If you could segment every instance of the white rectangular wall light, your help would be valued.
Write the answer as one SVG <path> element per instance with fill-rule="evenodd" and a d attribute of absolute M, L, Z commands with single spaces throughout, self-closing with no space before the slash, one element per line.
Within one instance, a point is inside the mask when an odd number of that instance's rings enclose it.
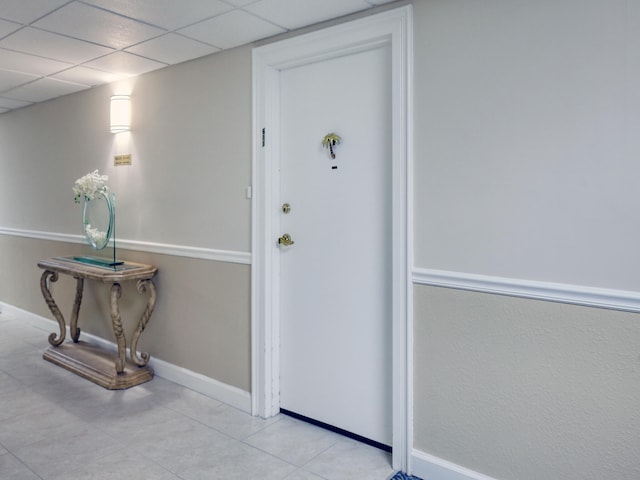
<path fill-rule="evenodd" d="M 126 95 L 111 95 L 110 114 L 110 131 L 113 133 L 125 132 L 130 130 L 131 124 L 131 107 L 130 96 Z"/>

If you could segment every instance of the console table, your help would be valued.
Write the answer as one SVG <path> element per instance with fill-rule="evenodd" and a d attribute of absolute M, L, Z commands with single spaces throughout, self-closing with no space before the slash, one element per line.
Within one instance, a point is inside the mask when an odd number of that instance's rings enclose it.
<path fill-rule="evenodd" d="M 49 335 L 48 339 L 51 346 L 44 353 L 43 358 L 110 390 L 125 389 L 148 381 L 153 378 L 153 370 L 148 365 L 150 357 L 148 352 L 137 353 L 138 341 L 150 318 L 156 302 L 156 289 L 152 280 L 158 271 L 155 266 L 127 262 L 113 267 L 105 267 L 84 263 L 71 257 L 56 257 L 38 262 L 38 267 L 44 270 L 40 280 L 41 291 L 49 308 L 59 324 L 60 332 Z M 113 353 L 94 345 L 79 340 L 80 332 L 78 325 L 78 318 L 85 280 L 96 281 L 110 285 L 110 314 L 117 345 L 117 354 L 114 367 Z M 138 294 L 148 293 L 147 303 L 129 345 L 130 359 L 126 358 L 127 345 L 120 314 L 119 301 L 122 292 L 121 282 L 136 281 Z M 57 282 L 59 274 L 68 275 L 76 279 L 75 299 L 70 320 L 69 329 L 73 343 L 64 343 L 66 332 L 65 320 L 53 297 L 49 288 L 50 282 Z"/>

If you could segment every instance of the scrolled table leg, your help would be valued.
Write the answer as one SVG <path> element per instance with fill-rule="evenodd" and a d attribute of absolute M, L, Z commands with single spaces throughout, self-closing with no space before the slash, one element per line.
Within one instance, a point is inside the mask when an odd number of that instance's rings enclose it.
<path fill-rule="evenodd" d="M 119 299 L 121 296 L 121 286 L 117 283 L 113 283 L 111 288 L 110 297 L 110 309 L 113 328 L 117 343 L 118 350 L 118 354 L 115 365 L 117 373 L 123 373 L 124 371 L 126 350 L 126 342 L 119 309 Z"/>
<path fill-rule="evenodd" d="M 65 321 L 63 316 L 51 294 L 47 284 L 48 281 L 55 282 L 58 280 L 58 276 L 57 272 L 45 270 L 41 276 L 40 285 L 43 296 L 50 310 L 58 322 L 60 330 L 60 334 L 58 338 L 56 338 L 56 333 L 51 333 L 48 338 L 49 343 L 53 346 L 59 346 L 64 341 L 66 333 Z"/>
<path fill-rule="evenodd" d="M 71 317 L 70 322 L 70 333 L 73 340 L 76 344 L 78 342 L 81 330 L 77 327 L 79 312 L 83 294 L 83 288 L 84 280 L 81 278 L 77 278 L 76 291 L 75 299 Z"/>
<path fill-rule="evenodd" d="M 149 292 L 149 296 L 146 307 L 135 331 L 133 335 L 130 347 L 130 352 L 131 358 L 138 366 L 142 367 L 147 365 L 150 359 L 150 356 L 148 352 L 141 352 L 140 357 L 137 353 L 137 344 L 140 336 L 144 330 L 154 310 L 156 299 L 156 289 L 154 283 L 150 280 L 139 280 L 137 284 L 137 290 L 140 295 L 147 291 Z"/>

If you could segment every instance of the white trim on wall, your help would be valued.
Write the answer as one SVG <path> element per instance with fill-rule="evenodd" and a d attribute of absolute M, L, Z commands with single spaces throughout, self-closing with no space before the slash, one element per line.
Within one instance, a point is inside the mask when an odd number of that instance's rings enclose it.
<path fill-rule="evenodd" d="M 498 277 L 483 275 L 430 269 L 414 268 L 413 273 L 413 283 L 419 285 L 427 285 L 526 298 L 600 308 L 633 312 L 640 312 L 640 293 L 629 291 L 546 282 Z"/>
<path fill-rule="evenodd" d="M 392 299 L 393 453 L 393 465 L 395 469 L 408 470 L 412 443 L 410 422 L 412 406 L 411 389 L 411 335 L 408 303 L 411 299 L 410 258 L 409 176 L 412 147 L 411 142 L 412 118 L 410 114 L 412 58 L 412 8 L 408 5 L 385 12 L 259 47 L 253 50 L 253 143 L 252 184 L 254 193 L 252 207 L 252 369 L 253 414 L 267 417 L 279 412 L 279 337 L 277 256 L 273 247 L 274 222 L 271 198 L 278 187 L 279 178 L 274 165 L 278 157 L 279 119 L 278 112 L 279 70 L 363 49 L 382 42 L 390 45 L 392 64 L 392 228 L 393 236 Z M 268 133 L 268 139 L 263 147 L 261 132 L 264 127 Z"/>
<path fill-rule="evenodd" d="M 229 385 L 209 377 L 162 360 L 156 359 L 152 356 L 149 364 L 153 369 L 156 375 L 180 385 L 239 409 L 247 413 L 251 413 L 251 397 L 250 393 L 234 386 Z M 59 332 L 58 324 L 54 321 L 6 303 L 0 302 L 0 314 L 22 319 L 31 325 L 46 332 Z M 116 344 L 102 338 L 82 331 L 82 339 L 109 351 L 117 352 Z M 43 340 L 46 341 L 47 335 L 43 333 Z"/>
<path fill-rule="evenodd" d="M 443 480 L 497 480 L 493 478 L 461 466 L 418 450 L 413 450 L 412 457 L 412 474 L 424 479 Z"/>
<path fill-rule="evenodd" d="M 117 238 L 117 247 L 121 249 L 185 257 L 218 261 L 229 263 L 233 263 L 251 265 L 251 253 L 236 251 L 231 251 L 181 245 L 157 243 L 123 239 Z M 48 232 L 0 227 L 0 235 L 5 235 L 70 243 L 85 244 L 84 237 L 80 235 L 64 234 L 53 232 Z"/>

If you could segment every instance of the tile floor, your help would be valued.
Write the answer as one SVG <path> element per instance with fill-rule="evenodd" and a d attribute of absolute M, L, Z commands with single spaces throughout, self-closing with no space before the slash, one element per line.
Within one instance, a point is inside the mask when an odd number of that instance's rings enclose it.
<path fill-rule="evenodd" d="M 123 391 L 108 391 L 42 359 L 49 333 L 6 313 L 0 313 L 0 480 L 73 480 L 134 478 L 144 480 L 286 479 L 291 480 L 385 480 L 392 475 L 389 454 L 288 417 L 280 416 L 266 420 L 254 417 L 220 402 L 158 377 L 146 384 Z"/>

